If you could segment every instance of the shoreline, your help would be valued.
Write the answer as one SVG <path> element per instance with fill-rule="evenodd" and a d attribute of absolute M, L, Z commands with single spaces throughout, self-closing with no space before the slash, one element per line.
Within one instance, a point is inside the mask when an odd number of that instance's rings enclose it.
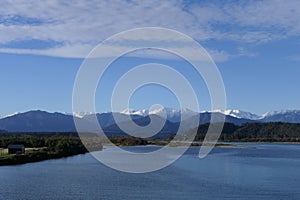
<path fill-rule="evenodd" d="M 3 166 L 12 166 L 38 162 L 49 160 L 65 158 L 88 153 L 90 152 L 86 151 L 85 152 L 81 152 L 69 154 L 68 155 L 66 154 L 45 154 L 42 156 L 36 153 L 30 154 L 16 155 L 8 156 L 1 158 L 0 159 L 0 167 Z"/>
<path fill-rule="evenodd" d="M 52 160 L 61 159 L 75 156 L 79 155 L 83 155 L 88 153 L 90 152 L 86 152 L 84 153 L 80 153 L 71 155 L 63 156 L 55 156 L 47 158 L 38 159 L 34 160 L 18 161 L 10 163 L 1 163 L 2 161 L 2 159 L 0 159 L 0 167 L 11 166 L 15 166 L 27 164 L 33 163 L 44 162 L 42 161 Z"/>
<path fill-rule="evenodd" d="M 42 161 L 58 159 L 72 157 L 72 156 L 83 155 L 91 152 L 87 151 L 83 151 L 75 153 L 68 154 L 64 153 L 52 153 L 41 156 L 37 153 L 26 154 L 20 155 L 13 155 L 10 157 L 8 156 L 0 158 L 0 167 L 5 166 L 12 166 L 21 165 L 29 163 L 42 162 Z M 219 142 L 221 143 L 218 143 L 213 147 L 218 148 L 234 148 L 238 149 L 255 148 L 255 147 L 243 145 L 248 143 L 249 144 L 280 144 L 284 145 L 285 144 L 290 145 L 288 144 L 299 145 L 300 143 L 300 142 L 223 142 L 225 143 Z M 202 142 L 190 144 L 188 143 L 182 143 L 178 142 L 180 143 L 176 143 L 169 147 L 173 148 L 187 146 L 193 147 L 210 146 L 208 145 L 203 145 Z M 116 146 L 128 147 L 132 147 L 139 146 L 143 147 L 152 146 L 157 146 L 159 147 L 164 146 L 168 143 L 162 144 L 164 143 L 154 143 L 150 144 L 145 144 L 139 145 L 141 144 L 133 145 L 118 145 Z M 111 145 L 107 145 L 103 144 L 103 148 L 104 150 L 106 146 L 112 147 Z"/>

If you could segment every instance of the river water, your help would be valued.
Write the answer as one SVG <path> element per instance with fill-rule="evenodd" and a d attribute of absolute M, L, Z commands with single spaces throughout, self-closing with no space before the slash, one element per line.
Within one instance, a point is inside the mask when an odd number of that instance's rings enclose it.
<path fill-rule="evenodd" d="M 300 145 L 286 144 L 242 144 L 253 148 L 214 148 L 213 152 L 203 159 L 198 158 L 199 147 L 191 147 L 184 156 L 170 166 L 161 170 L 145 174 L 128 174 L 111 169 L 101 164 L 89 154 L 80 155 L 66 158 L 22 165 L 0 167 L 0 199 L 7 200 L 64 199 L 70 199 L 74 200 L 81 199 L 123 199 L 127 200 L 138 199 L 259 199 L 300 199 Z M 142 146 L 144 147 L 126 147 L 129 151 L 147 152 L 159 147 Z M 101 152 L 105 153 L 110 147 Z"/>

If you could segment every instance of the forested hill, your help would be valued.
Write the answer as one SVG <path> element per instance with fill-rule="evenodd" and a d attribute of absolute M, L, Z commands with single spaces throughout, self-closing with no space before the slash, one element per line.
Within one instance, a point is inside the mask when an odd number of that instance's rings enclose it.
<path fill-rule="evenodd" d="M 277 142 L 275 141 L 282 142 L 300 142 L 300 124 L 276 122 L 270 123 L 248 123 L 241 126 L 237 126 L 233 124 L 229 123 L 225 123 L 222 133 L 218 141 L 272 141 Z M 207 132 L 209 124 L 205 124 L 200 126 L 199 125 L 195 141 L 199 141 L 203 140 Z M 192 131 L 196 131 L 193 129 L 186 133 L 186 135 L 190 135 Z"/>

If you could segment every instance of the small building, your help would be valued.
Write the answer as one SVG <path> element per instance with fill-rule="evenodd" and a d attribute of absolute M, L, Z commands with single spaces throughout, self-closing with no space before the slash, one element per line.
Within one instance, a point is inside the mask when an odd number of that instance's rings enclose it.
<path fill-rule="evenodd" d="M 9 145 L 8 146 L 8 153 L 11 154 L 23 154 L 25 153 L 25 149 L 24 145 L 20 144 L 11 144 Z"/>
<path fill-rule="evenodd" d="M 3 156 L 5 153 L 5 149 L 4 148 L 0 148 L 0 156 Z"/>

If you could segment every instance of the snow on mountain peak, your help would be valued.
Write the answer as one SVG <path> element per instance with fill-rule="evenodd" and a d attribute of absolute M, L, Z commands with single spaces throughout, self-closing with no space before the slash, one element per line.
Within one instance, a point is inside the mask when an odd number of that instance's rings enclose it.
<path fill-rule="evenodd" d="M 127 108 L 119 113 L 129 115 L 134 115 L 147 116 L 149 113 L 149 111 L 145 109 L 139 110 L 135 110 L 128 108 Z"/>
<path fill-rule="evenodd" d="M 149 112 L 149 114 L 158 115 L 162 115 L 166 114 L 167 116 L 171 116 L 176 115 L 179 111 L 175 109 L 171 108 L 160 107 L 160 108 L 155 109 L 151 109 Z"/>
<path fill-rule="evenodd" d="M 15 112 L 15 113 L 3 116 L 0 116 L 0 120 L 1 119 L 14 116 L 22 113 L 20 112 Z"/>
<path fill-rule="evenodd" d="M 82 118 L 86 116 L 87 115 L 96 114 L 92 112 L 73 112 L 73 116 L 78 118 Z M 66 114 L 68 114 L 67 112 Z"/>
<path fill-rule="evenodd" d="M 257 120 L 261 118 L 261 117 L 257 115 L 252 113 L 239 110 L 235 109 L 231 110 L 233 109 L 230 109 L 226 110 L 214 110 L 211 112 L 218 112 L 223 114 L 226 115 L 241 119 L 241 118 L 246 119 Z"/>
<path fill-rule="evenodd" d="M 291 114 L 300 115 L 300 110 L 281 110 L 279 111 L 274 111 L 268 112 L 262 115 L 262 118 L 264 118 L 276 115 L 284 115 Z"/>
<path fill-rule="evenodd" d="M 198 114 L 198 113 L 186 108 L 179 110 L 173 108 L 169 108 L 160 106 L 158 107 L 153 107 L 149 110 L 144 110 L 146 109 L 140 110 L 135 110 L 127 108 L 121 112 L 122 114 L 133 115 L 147 116 L 150 115 L 157 115 L 163 118 L 168 118 L 170 121 L 175 122 L 180 121 L 180 120 L 182 116 L 185 120 L 186 119 L 189 117 L 191 117 Z"/>

